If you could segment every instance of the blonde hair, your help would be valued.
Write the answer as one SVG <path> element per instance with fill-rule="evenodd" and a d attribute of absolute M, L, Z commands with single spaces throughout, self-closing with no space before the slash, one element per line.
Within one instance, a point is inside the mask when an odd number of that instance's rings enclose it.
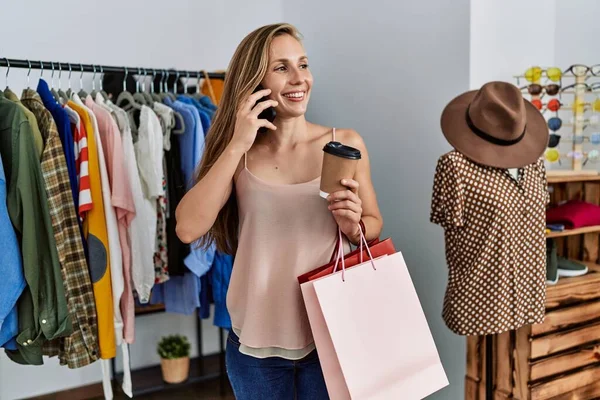
<path fill-rule="evenodd" d="M 265 77 L 268 67 L 270 46 L 274 38 L 281 35 L 287 34 L 301 41 L 301 34 L 293 25 L 285 23 L 280 23 L 263 26 L 257 29 L 246 36 L 238 46 L 227 69 L 222 96 L 213 121 L 206 139 L 205 150 L 202 161 L 195 173 L 194 179 L 196 183 L 204 177 L 213 166 L 229 144 L 233 136 L 238 108 L 243 99 L 250 95 Z M 218 251 L 232 255 L 236 253 L 238 242 L 238 228 L 239 220 L 235 190 L 234 186 L 230 197 L 225 205 L 220 211 L 215 222 L 207 234 L 199 239 L 199 246 L 206 248 L 215 242 Z"/>

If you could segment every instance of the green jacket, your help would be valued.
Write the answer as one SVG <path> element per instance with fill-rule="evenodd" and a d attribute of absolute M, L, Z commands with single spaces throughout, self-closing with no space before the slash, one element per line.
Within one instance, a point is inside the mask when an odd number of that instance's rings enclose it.
<path fill-rule="evenodd" d="M 45 341 L 71 334 L 72 330 L 54 237 L 38 152 L 34 143 L 34 134 L 30 123 L 20 103 L 8 99 L 0 91 L 0 153 L 6 174 L 8 212 L 21 246 L 24 273 L 27 285 L 18 302 L 19 333 L 16 339 L 19 350 L 13 351 L 6 350 L 7 355 L 15 362 L 23 364 L 42 365 L 42 346 Z"/>

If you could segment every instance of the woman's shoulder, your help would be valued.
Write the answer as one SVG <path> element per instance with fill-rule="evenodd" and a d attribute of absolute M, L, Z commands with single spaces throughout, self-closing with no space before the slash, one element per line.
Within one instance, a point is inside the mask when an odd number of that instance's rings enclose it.
<path fill-rule="evenodd" d="M 335 128 L 335 135 L 336 141 L 340 142 L 343 144 L 357 148 L 361 150 L 365 149 L 365 145 L 363 140 L 359 133 L 355 130 L 350 128 Z M 326 141 L 331 140 L 332 136 L 333 127 L 331 127 L 313 124 L 313 127 L 317 133 L 318 132 L 319 137 Z"/>

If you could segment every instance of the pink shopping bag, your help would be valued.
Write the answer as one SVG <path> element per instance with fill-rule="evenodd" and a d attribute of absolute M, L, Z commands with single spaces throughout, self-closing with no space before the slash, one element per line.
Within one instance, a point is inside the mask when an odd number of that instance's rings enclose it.
<path fill-rule="evenodd" d="M 371 260 L 346 270 L 341 253 L 337 255 L 342 265 L 342 270 L 316 280 L 303 283 L 301 288 L 329 394 L 332 399 L 361 399 L 380 400 L 401 399 L 405 400 L 422 399 L 449 384 L 421 306 L 402 255 L 398 253 L 374 259 L 369 255 Z"/>

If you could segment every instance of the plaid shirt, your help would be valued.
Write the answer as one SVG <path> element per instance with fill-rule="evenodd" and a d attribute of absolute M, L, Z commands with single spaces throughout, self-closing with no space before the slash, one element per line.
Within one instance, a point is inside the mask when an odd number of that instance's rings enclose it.
<path fill-rule="evenodd" d="M 97 325 L 97 317 L 93 289 L 89 273 L 77 220 L 77 214 L 74 206 L 67 166 L 57 128 L 50 112 L 45 108 L 39 95 L 31 89 L 26 89 L 23 93 L 21 101 L 35 116 L 45 139 L 45 145 L 42 155 L 41 164 L 48 200 L 53 229 L 60 262 L 62 276 L 68 301 L 68 309 L 72 322 L 73 332 L 70 336 L 46 342 L 43 347 L 43 355 L 59 356 L 60 364 L 73 368 L 83 367 L 97 360 L 99 356 Z"/>

